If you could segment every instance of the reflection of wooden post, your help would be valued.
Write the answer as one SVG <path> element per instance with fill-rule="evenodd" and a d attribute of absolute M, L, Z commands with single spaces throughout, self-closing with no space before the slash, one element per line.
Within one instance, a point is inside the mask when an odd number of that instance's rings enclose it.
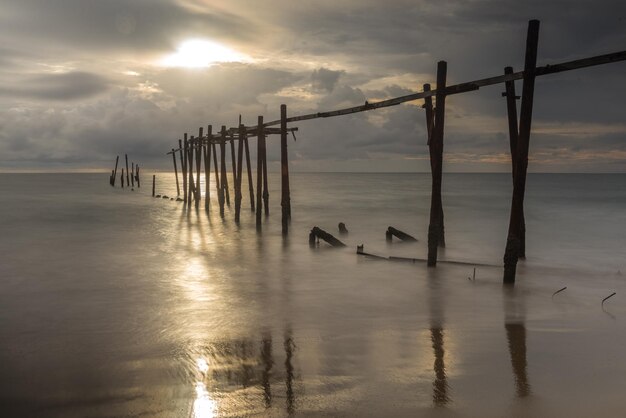
<path fill-rule="evenodd" d="M 510 148 L 512 164 L 512 173 L 513 183 L 515 180 L 515 166 L 517 157 L 518 125 L 516 99 L 515 82 L 512 80 L 505 82 L 505 93 L 503 94 L 506 98 L 510 141 Z M 520 239 L 519 258 L 525 258 L 525 223 L 523 207 L 522 206 L 520 233 Z M 513 67 L 507 67 L 503 70 L 507 75 L 513 73 Z"/>
<path fill-rule="evenodd" d="M 442 232 L 442 201 L 441 194 L 442 174 L 443 148 L 445 105 L 445 93 L 447 69 L 447 63 L 443 61 L 438 62 L 435 118 L 430 145 L 430 157 L 432 176 L 432 182 L 430 220 L 428 234 L 428 266 L 436 266 L 437 258 L 437 250 Z"/>
<path fill-rule="evenodd" d="M 526 335 L 524 323 L 507 323 L 505 325 L 513 373 L 514 373 L 517 396 L 520 397 L 525 397 L 530 395 L 530 385 L 528 381 L 527 368 L 526 343 Z"/>
<path fill-rule="evenodd" d="M 210 185 L 211 163 L 211 151 L 212 129 L 212 125 L 208 125 L 207 130 L 207 140 L 203 148 L 204 161 L 205 171 L 205 209 L 209 210 L 210 206 Z"/>
<path fill-rule="evenodd" d="M 177 168 L 176 157 L 176 153 L 174 149 L 172 149 L 172 155 L 174 168 L 175 172 L 175 176 L 177 191 L 177 196 L 181 195 L 180 194 L 180 188 L 179 184 Z"/>
<path fill-rule="evenodd" d="M 265 136 L 263 124 L 263 116 L 258 116 L 258 121 L 257 128 L 258 126 L 257 139 L 257 200 L 256 223 L 257 230 L 261 230 L 262 200 L 263 164 L 263 154 L 264 136 Z"/>
<path fill-rule="evenodd" d="M 528 155 L 532 116 L 535 74 L 539 28 L 539 20 L 531 20 L 528 26 L 522 96 L 520 115 L 520 125 L 516 153 L 514 184 L 508 235 L 504 258 L 504 273 L 503 282 L 512 285 L 515 281 L 516 267 L 520 251 L 522 216 L 528 160 Z"/>
<path fill-rule="evenodd" d="M 247 168 L 248 182 L 250 201 L 251 211 L 255 212 L 255 197 L 252 177 L 250 156 L 248 140 L 247 135 L 244 139 L 244 143 L 246 163 Z"/>
<path fill-rule="evenodd" d="M 242 197 L 241 189 L 242 181 L 243 156 L 244 140 L 246 134 L 244 126 L 240 124 L 239 127 L 238 153 L 237 166 L 237 170 L 235 182 L 235 221 L 239 223 L 240 217 L 240 213 Z"/>
<path fill-rule="evenodd" d="M 285 383 L 286 387 L 286 409 L 288 414 L 291 415 L 295 412 L 295 397 L 293 389 L 294 372 L 294 368 L 292 364 L 293 353 L 295 348 L 295 345 L 293 341 L 291 329 L 288 328 L 285 333 L 284 347 L 285 351 L 285 363 L 286 379 Z"/>
<path fill-rule="evenodd" d="M 440 327 L 434 327 L 430 329 L 432 346 L 434 351 L 435 358 L 434 365 L 435 379 L 433 383 L 433 401 L 436 406 L 445 406 L 449 401 L 449 397 L 447 393 L 448 386 L 444 358 L 445 354 L 444 347 L 444 330 Z"/>
<path fill-rule="evenodd" d="M 288 161 L 287 144 L 287 110 L 286 105 L 282 104 L 280 108 L 281 118 L 281 196 L 282 218 L 282 234 L 288 234 L 288 224 L 291 217 L 290 196 Z"/>
<path fill-rule="evenodd" d="M 272 348 L 272 340 L 271 334 L 265 335 L 262 340 L 261 355 L 262 362 L 264 367 L 262 373 L 262 383 L 265 406 L 267 408 L 271 407 L 272 399 L 271 386 L 270 382 L 271 372 L 274 362 L 273 363 Z"/>

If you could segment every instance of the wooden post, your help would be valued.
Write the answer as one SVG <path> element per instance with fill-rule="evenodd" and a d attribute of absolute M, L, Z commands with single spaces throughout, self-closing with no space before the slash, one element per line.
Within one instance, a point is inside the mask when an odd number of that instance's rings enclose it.
<path fill-rule="evenodd" d="M 115 181 L 116 181 L 119 158 L 119 154 L 116 158 L 116 162 L 113 177 L 112 186 L 115 186 Z"/>
<path fill-rule="evenodd" d="M 203 127 L 200 127 L 195 150 L 196 150 L 196 198 L 195 203 L 198 207 L 201 200 L 201 185 L 200 178 L 202 163 L 202 145 L 203 131 Z"/>
<path fill-rule="evenodd" d="M 221 207 L 223 204 L 223 198 L 220 179 L 219 176 L 219 171 L 217 159 L 217 155 L 216 146 L 214 142 L 210 145 L 212 146 L 213 158 L 215 178 L 217 195 L 218 195 L 218 203 Z"/>
<path fill-rule="evenodd" d="M 288 226 L 291 215 L 290 198 L 289 175 L 288 164 L 287 141 L 288 132 L 287 131 L 287 108 L 285 104 L 282 104 L 280 108 L 281 118 L 281 197 L 282 219 L 282 232 L 284 235 L 288 234 Z"/>
<path fill-rule="evenodd" d="M 265 216 L 268 217 L 269 215 L 269 195 L 268 186 L 267 163 L 266 135 L 264 133 L 262 138 L 258 139 L 261 141 L 262 162 L 263 180 L 263 201 Z"/>
<path fill-rule="evenodd" d="M 121 173 L 121 178 L 120 176 L 121 183 L 121 187 L 124 188 L 124 168 L 122 168 Z"/>
<path fill-rule="evenodd" d="M 225 160 L 226 152 L 226 141 L 227 143 L 226 132 L 223 136 L 223 142 L 219 145 L 223 148 L 221 150 L 224 154 L 223 158 L 221 161 L 222 166 L 221 174 L 221 178 L 222 186 L 225 198 L 226 205 L 230 208 L 230 196 L 229 185 L 227 177 L 226 158 Z"/>
<path fill-rule="evenodd" d="M 239 223 L 240 217 L 240 213 L 242 197 L 241 189 L 242 181 L 243 155 L 243 149 L 244 139 L 246 135 L 245 128 L 241 123 L 239 126 L 239 136 L 237 162 L 237 171 L 235 181 L 235 221 Z"/>
<path fill-rule="evenodd" d="M 237 168 L 236 155 L 233 135 L 231 132 L 230 137 L 231 159 L 231 165 L 233 176 L 233 186 L 235 194 L 235 201 L 236 199 L 236 190 Z"/>
<path fill-rule="evenodd" d="M 172 155 L 174 168 L 175 172 L 175 176 L 177 191 L 177 196 L 181 195 L 180 194 L 180 188 L 179 184 L 177 168 L 176 157 L 176 153 L 174 149 L 172 149 Z"/>
<path fill-rule="evenodd" d="M 433 135 L 434 127 L 435 124 L 434 119 L 434 113 L 432 101 L 432 96 L 430 96 L 425 98 L 425 103 L 424 107 L 426 112 L 427 140 L 427 144 L 429 147 L 429 153 L 431 157 L 431 172 L 433 168 L 432 163 L 433 158 L 436 158 L 436 148 L 431 147 L 431 139 Z M 438 238 L 438 247 L 445 247 L 445 239 L 444 222 L 443 207 L 444 206 L 440 205 L 440 224 Z M 430 84 L 424 84 L 423 88 L 425 92 L 430 90 Z"/>
<path fill-rule="evenodd" d="M 513 183 L 515 180 L 515 167 L 517 156 L 518 128 L 518 124 L 516 100 L 517 98 L 515 88 L 515 82 L 513 80 L 505 82 L 505 93 L 502 94 L 506 97 L 507 107 L 507 111 L 509 131 L 510 141 L 510 148 L 512 164 L 512 173 Z M 523 207 L 522 208 L 521 218 L 519 258 L 525 258 L 525 223 Z M 513 74 L 513 67 L 506 67 L 504 70 L 505 74 Z"/>
<path fill-rule="evenodd" d="M 430 211 L 430 220 L 428 232 L 428 260 L 427 265 L 432 267 L 436 266 L 437 260 L 437 254 L 442 225 L 442 200 L 441 196 L 442 174 L 443 150 L 444 125 L 445 111 L 445 92 L 447 69 L 447 63 L 444 61 L 439 61 L 437 69 L 437 86 L 436 101 L 435 118 L 432 137 L 430 143 L 430 156 L 432 176 L 431 206 Z"/>
<path fill-rule="evenodd" d="M 136 176 L 135 178 L 137 182 L 137 187 L 140 188 L 140 181 L 139 170 L 139 166 L 137 163 L 136 168 Z"/>
<path fill-rule="evenodd" d="M 188 194 L 188 202 L 187 200 L 188 205 L 191 205 L 192 201 L 195 196 L 195 189 L 193 172 L 194 170 L 194 137 L 190 135 L 190 139 L 188 143 L 188 153 L 187 162 L 188 168 L 187 166 L 188 172 L 188 185 L 189 189 Z"/>
<path fill-rule="evenodd" d="M 247 135 L 244 139 L 244 143 L 246 163 L 247 168 L 248 182 L 249 191 L 250 197 L 250 201 L 251 211 L 254 212 L 255 210 L 255 197 L 252 177 L 251 168 L 251 164 L 250 157 L 248 140 Z"/>
<path fill-rule="evenodd" d="M 152 190 L 152 197 L 155 197 L 155 189 L 156 175 L 153 175 Z"/>
<path fill-rule="evenodd" d="M 110 177 L 110 185 L 113 186 L 114 174 L 114 170 L 112 170 Z"/>
<path fill-rule="evenodd" d="M 204 147 L 204 155 L 205 177 L 205 209 L 210 210 L 210 191 L 211 155 L 212 125 L 208 125 L 207 130 L 207 139 L 206 143 Z"/>
<path fill-rule="evenodd" d="M 263 170 L 263 152 L 262 148 L 264 144 L 264 137 L 263 116 L 258 116 L 258 121 L 257 125 L 258 129 L 257 136 L 257 200 L 256 223 L 257 230 L 260 230 L 262 226 L 261 222 L 262 208 L 261 210 L 262 202 L 262 192 Z"/>
<path fill-rule="evenodd" d="M 225 148 L 226 144 L 226 127 L 222 126 L 221 130 L 220 153 L 220 164 L 221 172 L 220 176 L 221 182 L 221 194 L 222 198 L 220 206 L 220 214 L 223 218 L 224 214 L 224 201 L 225 195 L 228 189 L 226 178 L 226 169 L 225 156 L 226 152 Z"/>
<path fill-rule="evenodd" d="M 538 44 L 539 20 L 530 20 L 528 26 L 523 83 L 519 133 L 516 151 L 515 174 L 509 228 L 504 258 L 504 270 L 503 283 L 508 284 L 515 284 L 516 267 L 520 251 L 522 216 L 528 160 L 529 141 L 531 128 L 537 51 Z"/>
<path fill-rule="evenodd" d="M 128 159 L 127 154 L 125 154 L 126 170 L 126 186 L 130 186 L 129 175 L 129 170 Z"/>
<path fill-rule="evenodd" d="M 130 177 L 131 181 L 131 185 L 134 189 L 134 178 L 135 166 L 133 161 L 131 164 L 131 170 Z"/>
<path fill-rule="evenodd" d="M 187 183 L 187 148 L 188 146 L 187 135 L 185 132 L 184 136 L 184 140 L 183 146 L 180 147 L 180 151 L 181 165 L 183 181 L 183 200 L 186 205 L 187 201 L 188 190 Z M 182 143 L 179 139 L 179 145 Z"/>

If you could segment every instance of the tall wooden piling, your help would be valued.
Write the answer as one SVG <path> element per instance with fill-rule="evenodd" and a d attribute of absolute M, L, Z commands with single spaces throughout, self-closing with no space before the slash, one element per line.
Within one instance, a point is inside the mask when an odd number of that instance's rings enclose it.
<path fill-rule="evenodd" d="M 240 124 L 239 126 L 239 130 L 237 162 L 237 170 L 235 178 L 235 221 L 239 223 L 240 217 L 240 213 L 242 197 L 241 187 L 242 183 L 243 154 L 244 143 L 244 139 L 246 135 L 245 127 Z"/>
<path fill-rule="evenodd" d="M 156 179 L 156 175 L 153 175 L 152 190 L 152 197 L 155 197 L 155 187 Z"/>
<path fill-rule="evenodd" d="M 523 82 L 519 132 L 516 150 L 516 156 L 514 182 L 509 228 L 504 258 L 504 270 L 503 283 L 508 284 L 514 284 L 517 264 L 520 252 L 522 217 L 528 161 L 529 142 L 531 129 L 536 65 L 538 44 L 539 26 L 539 20 L 531 20 L 528 25 Z"/>
<path fill-rule="evenodd" d="M 289 221 L 291 217 L 290 197 L 289 176 L 288 163 L 287 140 L 288 133 L 287 130 L 287 108 L 285 104 L 282 104 L 280 108 L 281 120 L 280 128 L 281 126 L 281 197 L 282 219 L 282 233 L 287 235 Z"/>
<path fill-rule="evenodd" d="M 220 214 L 223 218 L 224 214 L 224 199 L 227 192 L 226 167 L 225 158 L 226 149 L 225 151 L 226 143 L 226 127 L 222 126 L 221 130 L 220 151 L 220 165 L 221 195 L 222 197 L 220 205 Z"/>
<path fill-rule="evenodd" d="M 125 158 L 126 172 L 126 186 L 130 186 L 129 175 L 129 167 L 127 154 L 125 154 Z"/>
<path fill-rule="evenodd" d="M 264 211 L 266 217 L 270 216 L 269 215 L 269 194 L 268 185 L 267 162 L 267 149 L 266 136 L 264 132 L 261 142 L 262 161 L 263 187 L 263 191 L 262 191 Z"/>
<path fill-rule="evenodd" d="M 218 203 L 220 207 L 220 209 L 223 204 L 223 198 L 220 179 L 219 176 L 219 168 L 217 159 L 217 155 L 216 144 L 213 142 L 211 145 L 213 154 L 213 158 L 215 178 L 216 188 L 217 193 L 218 197 Z"/>
<path fill-rule="evenodd" d="M 210 192 L 211 156 L 212 125 L 208 125 L 207 130 L 207 140 L 204 145 L 203 149 L 205 173 L 205 209 L 210 209 Z"/>
<path fill-rule="evenodd" d="M 231 132 L 229 143 L 230 141 L 231 155 L 231 165 L 233 176 L 232 174 L 233 180 L 233 188 L 235 192 L 235 200 L 236 198 L 236 193 L 235 186 L 237 175 L 237 165 L 235 148 L 233 136 Z"/>
<path fill-rule="evenodd" d="M 131 181 L 131 185 L 134 189 L 134 182 L 135 165 L 133 161 L 131 164 L 131 170 L 130 177 Z"/>
<path fill-rule="evenodd" d="M 119 160 L 119 154 L 116 158 L 115 168 L 114 170 L 113 177 L 112 186 L 115 186 L 116 176 L 117 178 L 117 172 Z"/>
<path fill-rule="evenodd" d="M 124 188 L 124 168 L 122 168 L 121 173 L 120 182 L 121 180 L 121 187 Z"/>
<path fill-rule="evenodd" d="M 442 199 L 441 195 L 442 175 L 443 151 L 444 126 L 445 112 L 445 100 L 446 96 L 445 92 L 447 71 L 447 63 L 444 61 L 439 61 L 437 68 L 437 85 L 435 117 L 430 144 L 430 157 L 432 176 L 432 182 L 430 220 L 428 232 L 428 266 L 436 266 L 438 246 L 442 228 Z"/>
<path fill-rule="evenodd" d="M 196 198 L 195 203 L 198 207 L 201 200 L 201 184 L 200 179 L 202 163 L 202 147 L 203 131 L 203 127 L 199 127 L 199 135 L 197 139 L 196 146 Z"/>
<path fill-rule="evenodd" d="M 180 146 L 180 150 L 181 166 L 183 182 L 183 200 L 186 205 L 187 202 L 188 189 L 187 184 L 187 149 L 188 143 L 187 139 L 187 135 L 185 132 L 182 146 Z M 179 146 L 181 142 L 179 139 Z"/>
<path fill-rule="evenodd" d="M 112 170 L 110 177 L 110 185 L 113 186 L 114 178 L 114 170 Z"/>
<path fill-rule="evenodd" d="M 433 135 L 434 127 L 435 123 L 434 118 L 434 110 L 432 102 L 432 96 L 425 97 L 425 105 L 424 105 L 426 117 L 427 137 L 427 146 L 428 144 L 431 163 L 431 172 L 433 168 L 432 161 L 437 158 L 436 147 L 431 147 L 431 139 Z M 440 219 L 438 237 L 438 247 L 445 247 L 445 235 L 444 222 L 443 205 L 440 205 Z M 430 91 L 430 84 L 423 84 L 424 91 Z"/>
<path fill-rule="evenodd" d="M 244 145 L 246 162 L 248 181 L 250 200 L 251 211 L 254 212 L 255 210 L 255 197 L 252 177 L 251 166 L 251 162 L 250 157 L 248 140 L 247 135 L 244 139 Z"/>
<path fill-rule="evenodd" d="M 139 166 L 137 163 L 136 168 L 136 175 L 135 179 L 137 183 L 137 187 L 140 188 L 140 181 L 139 170 Z"/>
<path fill-rule="evenodd" d="M 514 183 L 516 170 L 515 167 L 517 157 L 518 127 L 517 109 L 516 100 L 517 99 L 514 80 L 505 81 L 505 93 L 502 94 L 506 97 L 508 122 L 510 142 L 510 147 L 512 166 L 512 177 Z M 519 257 L 521 258 L 525 258 L 525 223 L 523 207 L 522 205 L 521 212 L 520 240 Z M 513 74 L 513 67 L 507 67 L 504 69 L 505 75 Z"/>
<path fill-rule="evenodd" d="M 196 191 L 195 192 L 194 175 L 194 142 L 195 138 L 191 135 L 188 145 L 188 156 L 187 160 L 188 170 L 188 184 L 189 190 L 187 203 L 191 206 L 192 201 L 195 197 Z"/>
<path fill-rule="evenodd" d="M 181 195 L 180 194 L 180 189 L 178 175 L 176 157 L 176 153 L 174 149 L 171 149 L 172 153 L 173 163 L 174 167 L 176 184 L 177 192 L 177 196 Z"/>
<path fill-rule="evenodd" d="M 262 225 L 261 223 L 262 209 L 262 193 L 263 171 L 263 152 L 262 148 L 264 144 L 264 138 L 265 136 L 263 124 L 263 116 L 258 116 L 258 121 L 257 128 L 258 126 L 257 139 L 257 199 L 256 224 L 257 230 L 260 230 Z"/>

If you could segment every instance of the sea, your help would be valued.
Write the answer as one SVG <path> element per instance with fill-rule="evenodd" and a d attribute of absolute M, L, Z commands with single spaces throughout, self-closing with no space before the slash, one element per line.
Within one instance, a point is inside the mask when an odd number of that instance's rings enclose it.
<path fill-rule="evenodd" d="M 221 218 L 213 182 L 209 208 L 178 202 L 174 173 L 145 171 L 139 187 L 110 187 L 108 173 L 0 174 L 0 417 L 317 417 L 622 417 L 626 406 L 626 174 L 528 174 L 525 205 L 527 258 L 519 261 L 515 287 L 502 286 L 503 262 L 513 185 L 510 174 L 444 174 L 443 185 L 446 242 L 435 269 L 426 265 L 431 176 L 417 173 L 291 173 L 291 219 L 287 237 L 281 231 L 280 174 L 269 172 L 269 211 L 258 231 L 246 186 L 244 190 L 240 223 L 234 221 L 234 194 L 230 177 L 230 204 Z M 341 249 L 322 241 L 311 247 L 308 234 L 315 225 L 347 244 Z M 415 237 L 418 242 L 387 241 L 385 233 L 390 225 Z M 381 258 L 357 255 L 357 246 Z M 345 223 L 348 234 L 339 234 L 339 222 Z M 158 196 L 152 197 L 152 174 Z M 411 259 L 391 262 L 389 256 Z"/>

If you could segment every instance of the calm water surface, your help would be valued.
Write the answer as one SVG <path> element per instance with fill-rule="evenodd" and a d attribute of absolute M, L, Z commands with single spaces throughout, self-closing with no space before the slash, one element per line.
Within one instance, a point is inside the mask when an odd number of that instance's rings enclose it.
<path fill-rule="evenodd" d="M 322 416 L 551 417 L 624 416 L 626 371 L 624 352 L 626 337 L 626 175 L 529 175 L 527 197 L 527 260 L 519 263 L 517 288 L 507 291 L 500 285 L 511 189 L 510 175 L 449 174 L 443 178 L 447 246 L 440 258 L 492 265 L 478 267 L 472 282 L 473 265 L 442 264 L 431 270 L 424 265 L 370 260 L 354 254 L 358 243 L 374 254 L 425 258 L 430 188 L 429 174 L 292 174 L 292 219 L 289 239 L 281 238 L 279 177 L 270 173 L 270 217 L 264 218 L 263 233 L 257 233 L 245 189 L 241 225 L 235 224 L 232 208 L 220 219 L 214 189 L 209 213 L 168 200 L 151 198 L 148 172 L 140 190 L 110 188 L 107 174 L 0 174 L 0 383 L 0 417 L 151 417 Z M 338 236 L 337 222 L 347 223 L 346 249 L 308 248 L 308 231 L 316 225 Z M 390 224 L 419 238 L 416 244 L 386 243 L 384 232 Z M 176 196 L 173 175 L 157 173 L 157 193 Z M 613 292 L 618 293 L 601 307 L 601 300 Z"/>

